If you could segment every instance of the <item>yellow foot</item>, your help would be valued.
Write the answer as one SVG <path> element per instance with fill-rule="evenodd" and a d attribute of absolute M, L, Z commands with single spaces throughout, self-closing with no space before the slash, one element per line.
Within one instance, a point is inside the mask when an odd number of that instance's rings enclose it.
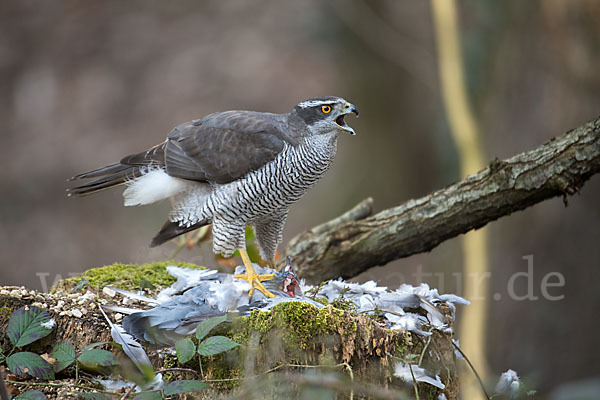
<path fill-rule="evenodd" d="M 246 273 L 244 274 L 235 275 L 234 277 L 239 279 L 243 279 L 250 283 L 252 287 L 249 292 L 250 300 L 252 297 L 252 295 L 255 289 L 261 292 L 267 297 L 272 298 L 276 296 L 267 290 L 261 282 L 274 279 L 274 274 L 270 274 L 260 275 L 255 271 L 252 265 L 248 255 L 245 249 L 239 249 L 240 254 L 242 257 L 243 262 L 246 269 Z"/>

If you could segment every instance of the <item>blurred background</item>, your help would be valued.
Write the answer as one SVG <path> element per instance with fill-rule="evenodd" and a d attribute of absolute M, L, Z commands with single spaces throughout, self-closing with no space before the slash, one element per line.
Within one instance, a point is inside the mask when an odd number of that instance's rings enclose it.
<path fill-rule="evenodd" d="M 141 263 L 169 258 L 175 249 L 174 242 L 152 250 L 147 246 L 166 218 L 168 204 L 124 209 L 120 189 L 81 199 L 66 198 L 67 177 L 111 163 L 162 141 L 174 125 L 217 111 L 242 109 L 286 113 L 302 99 L 325 95 L 341 96 L 359 106 L 361 119 L 347 119 L 359 135 L 340 137 L 337 160 L 328 175 L 291 210 L 283 243 L 302 231 L 336 216 L 370 195 L 378 211 L 421 196 L 461 179 L 458 158 L 441 95 L 435 34 L 430 2 L 382 1 L 108 1 L 17 1 L 0 3 L 0 160 L 0 285 L 25 285 L 36 290 L 82 270 L 116 262 Z M 490 292 L 483 294 L 488 307 L 486 353 L 491 374 L 512 368 L 544 397 L 568 381 L 594 383 L 600 380 L 597 345 L 600 268 L 600 178 L 594 177 L 565 207 L 559 197 L 490 224 L 489 233 Z M 533 148 L 600 115 L 600 2 L 592 0 L 501 1 L 458 1 L 460 36 L 469 99 L 480 130 L 486 160 L 505 158 Z M 357 280 L 375 279 L 390 287 L 422 280 L 446 292 L 462 293 L 462 253 L 459 239 L 451 240 L 431 251 L 364 272 Z M 506 295 L 510 276 L 527 269 L 526 256 L 533 256 L 533 288 L 537 301 L 517 301 Z M 539 289 L 543 278 L 549 271 L 562 273 L 566 285 L 549 291 L 561 301 L 544 300 Z M 215 258 L 203 250 L 181 251 L 176 258 L 215 267 Z M 517 295 L 527 293 L 525 278 L 514 282 Z"/>

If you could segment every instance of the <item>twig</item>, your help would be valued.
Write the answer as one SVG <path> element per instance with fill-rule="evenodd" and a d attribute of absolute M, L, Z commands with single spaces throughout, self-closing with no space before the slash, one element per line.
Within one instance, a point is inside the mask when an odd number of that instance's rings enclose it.
<path fill-rule="evenodd" d="M 291 364 L 287 363 L 281 364 L 262 373 L 257 375 L 253 376 L 254 378 L 262 376 L 276 371 L 282 368 L 303 368 L 312 369 L 325 368 L 329 368 L 350 367 L 346 362 L 334 365 L 315 365 L 295 364 Z M 352 381 L 353 379 L 353 374 L 350 373 Z"/>
<path fill-rule="evenodd" d="M 202 366 L 201 357 L 198 357 L 198 361 L 200 372 L 200 377 L 204 377 L 203 369 Z"/>
<path fill-rule="evenodd" d="M 46 386 L 55 387 L 74 387 L 80 389 L 88 390 L 108 394 L 114 394 L 114 392 L 107 391 L 96 388 L 69 382 L 63 383 L 54 383 L 48 382 L 44 383 L 32 382 L 23 382 L 8 380 L 4 381 L 13 385 L 28 386 L 35 386 L 42 387 Z"/>
<path fill-rule="evenodd" d="M 324 368 L 335 368 L 344 367 L 348 370 L 350 379 L 352 381 L 354 381 L 354 375 L 350 365 L 345 362 L 340 364 L 332 365 L 315 365 L 293 364 L 284 363 L 276 366 L 259 374 L 251 376 L 243 377 L 230 378 L 218 379 L 214 379 L 202 380 L 207 383 L 211 382 L 216 383 L 225 382 L 250 380 L 264 377 L 264 376 L 277 371 L 283 368 L 305 368 L 309 369 Z"/>
<path fill-rule="evenodd" d="M 194 374 L 199 377 L 201 377 L 201 375 L 199 372 L 192 369 L 184 368 L 179 368 L 173 367 L 175 368 L 167 368 L 161 369 L 156 371 L 156 374 L 160 373 L 177 371 L 178 372 L 190 372 Z"/>
<path fill-rule="evenodd" d="M 125 393 L 120 399 L 121 400 L 125 400 L 133 391 L 137 386 L 138 385 L 134 383 Z"/>
<path fill-rule="evenodd" d="M 353 371 L 351 367 L 348 363 L 345 362 L 340 365 L 345 365 L 345 366 L 348 371 L 350 378 L 351 381 L 354 382 L 354 376 Z M 350 400 L 353 400 L 354 395 L 354 391 L 355 390 L 351 389 L 350 394 Z"/>
<path fill-rule="evenodd" d="M 431 342 L 433 334 L 429 336 L 427 341 L 423 348 L 423 351 L 422 351 L 419 359 L 418 366 L 421 366 L 423 361 L 426 350 L 429 346 Z"/>
<path fill-rule="evenodd" d="M 419 400 L 419 396 L 417 382 L 412 368 L 412 364 L 410 363 L 408 363 L 409 369 L 411 373 L 412 378 L 413 386 L 415 393 L 416 400 Z"/>
<path fill-rule="evenodd" d="M 491 400 L 478 373 L 468 358 L 463 352 L 458 345 L 456 345 L 452 340 L 452 344 L 454 347 L 461 355 L 466 361 L 476 377 L 477 380 L 480 386 L 482 391 L 487 399 L 487 400 Z"/>
<path fill-rule="evenodd" d="M 8 394 L 1 371 L 0 372 L 0 399 L 3 400 L 9 400 Z"/>

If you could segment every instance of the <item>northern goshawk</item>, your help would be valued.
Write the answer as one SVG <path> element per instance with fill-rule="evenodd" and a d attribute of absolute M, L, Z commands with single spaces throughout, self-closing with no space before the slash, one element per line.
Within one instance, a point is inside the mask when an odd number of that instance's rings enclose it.
<path fill-rule="evenodd" d="M 146 205 L 168 198 L 172 200 L 172 208 L 168 220 L 152 241 L 151 246 L 156 246 L 182 234 L 212 223 L 213 251 L 229 258 L 239 249 L 247 273 L 239 276 L 269 297 L 271 293 L 259 282 L 270 279 L 273 275 L 259 275 L 255 273 L 245 249 L 245 226 L 253 225 L 261 255 L 266 260 L 272 262 L 278 245 L 282 239 L 282 232 L 289 208 L 329 169 L 336 152 L 338 134 L 345 132 L 354 135 L 354 130 L 345 123 L 344 118 L 349 113 L 359 114 L 354 105 L 339 97 L 322 97 L 303 101 L 286 114 L 279 114 L 245 111 L 230 111 L 214 113 L 203 118 L 179 125 L 169 133 L 166 141 L 143 152 L 126 156 L 120 162 L 75 176 L 70 180 L 93 179 L 86 183 L 68 190 L 69 195 L 82 196 L 125 183 L 124 202 L 126 206 Z"/>

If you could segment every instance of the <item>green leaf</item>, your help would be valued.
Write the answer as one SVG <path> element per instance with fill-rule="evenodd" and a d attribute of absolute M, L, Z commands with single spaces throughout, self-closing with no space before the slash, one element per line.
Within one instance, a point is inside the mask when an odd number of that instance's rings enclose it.
<path fill-rule="evenodd" d="M 140 290 L 155 289 L 155 285 L 151 282 L 145 279 L 141 279 L 140 281 L 139 288 Z"/>
<path fill-rule="evenodd" d="M 84 352 L 77 358 L 77 362 L 80 364 L 83 369 L 93 372 L 105 372 L 110 369 L 119 365 L 119 363 L 115 355 L 108 351 L 100 349 L 92 349 Z"/>
<path fill-rule="evenodd" d="M 196 351 L 196 347 L 194 343 L 190 338 L 184 338 L 176 341 L 175 346 L 177 357 L 180 364 L 184 364 L 192 359 Z"/>
<path fill-rule="evenodd" d="M 197 351 L 200 355 L 205 356 L 210 356 L 218 354 L 230 350 L 240 345 L 229 338 L 222 336 L 213 336 L 205 340 L 198 345 Z"/>
<path fill-rule="evenodd" d="M 19 352 L 7 357 L 6 362 L 8 367 L 12 372 L 20 376 L 25 376 L 28 374 L 39 379 L 54 380 L 54 372 L 51 365 L 38 355 L 30 352 Z"/>
<path fill-rule="evenodd" d="M 227 315 L 215 317 L 203 321 L 197 326 L 196 331 L 196 338 L 201 341 L 212 329 L 223 322 L 227 321 Z"/>
<path fill-rule="evenodd" d="M 151 392 L 141 392 L 136 395 L 133 400 L 161 400 L 163 399 L 162 395 L 158 392 L 154 391 L 149 391 Z"/>
<path fill-rule="evenodd" d="M 22 347 L 48 335 L 52 330 L 56 324 L 47 311 L 38 307 L 32 306 L 28 308 L 22 307 L 11 314 L 8 326 L 8 336 L 12 344 L 17 347 Z"/>
<path fill-rule="evenodd" d="M 74 347 L 72 343 L 66 340 L 62 341 L 55 345 L 51 353 L 50 352 L 50 357 L 57 359 L 53 367 L 55 372 L 59 372 L 66 368 L 74 362 L 76 357 Z"/>
<path fill-rule="evenodd" d="M 111 342 L 94 342 L 96 343 L 92 343 L 86 346 L 82 349 L 82 353 L 83 352 L 105 345 L 113 343 Z"/>
<path fill-rule="evenodd" d="M 14 400 L 47 400 L 47 397 L 40 391 L 36 390 L 32 390 L 23 393 L 15 397 Z"/>
<path fill-rule="evenodd" d="M 199 391 L 210 387 L 209 385 L 203 382 L 196 380 L 180 380 L 171 382 L 165 385 L 163 391 L 166 396 L 169 396 L 182 393 L 193 392 Z"/>

